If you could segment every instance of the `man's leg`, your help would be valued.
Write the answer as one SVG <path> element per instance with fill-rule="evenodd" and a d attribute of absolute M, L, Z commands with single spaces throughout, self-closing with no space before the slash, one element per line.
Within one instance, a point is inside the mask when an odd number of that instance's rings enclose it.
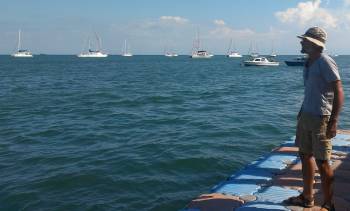
<path fill-rule="evenodd" d="M 322 188 L 323 193 L 324 197 L 324 203 L 329 205 L 332 204 L 333 192 L 333 187 L 334 175 L 333 170 L 329 164 L 327 160 L 316 160 L 317 165 L 321 176 Z"/>
<path fill-rule="evenodd" d="M 302 162 L 302 166 L 303 184 L 303 195 L 306 199 L 310 200 L 313 199 L 313 189 L 315 170 L 315 162 L 313 156 L 311 155 L 304 154 L 300 153 L 300 157 Z"/>

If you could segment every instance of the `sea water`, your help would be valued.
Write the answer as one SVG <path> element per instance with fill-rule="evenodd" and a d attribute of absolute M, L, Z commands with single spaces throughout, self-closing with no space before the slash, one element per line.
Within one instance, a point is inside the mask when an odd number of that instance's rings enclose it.
<path fill-rule="evenodd" d="M 178 210 L 199 194 L 208 192 L 212 186 L 223 180 L 232 173 L 292 137 L 295 132 L 296 117 L 303 99 L 302 67 L 288 67 L 282 62 L 294 56 L 279 56 L 280 67 L 245 67 L 241 65 L 242 60 L 217 56 L 210 59 L 196 60 L 183 56 L 172 58 L 161 56 L 135 56 L 130 58 L 111 56 L 105 59 L 84 59 L 73 56 L 36 56 L 31 59 L 12 58 L 8 56 L 0 56 L 0 210 Z M 335 57 L 340 69 L 346 99 L 338 127 L 345 129 L 350 129 L 349 106 L 350 55 Z"/>

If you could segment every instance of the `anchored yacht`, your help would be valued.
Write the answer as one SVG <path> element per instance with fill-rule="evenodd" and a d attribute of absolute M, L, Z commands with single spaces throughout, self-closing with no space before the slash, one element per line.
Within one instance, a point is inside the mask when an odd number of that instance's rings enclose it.
<path fill-rule="evenodd" d="M 279 66 L 279 62 L 278 62 L 271 60 L 270 60 L 265 57 L 253 57 L 249 60 L 247 60 L 242 63 L 246 66 Z"/>
<path fill-rule="evenodd" d="M 205 50 L 201 49 L 200 44 L 199 34 L 197 30 L 196 37 L 196 38 L 193 43 L 192 55 L 189 57 L 194 58 L 210 58 L 214 56 L 214 55 L 211 54 Z"/>
<path fill-rule="evenodd" d="M 243 56 L 240 54 L 235 50 L 231 51 L 232 43 L 232 38 L 230 41 L 230 45 L 228 50 L 227 53 L 227 57 L 232 58 L 240 58 Z"/>
<path fill-rule="evenodd" d="M 95 32 L 95 35 L 97 42 L 98 47 L 97 50 L 92 50 L 91 47 L 91 41 L 89 37 L 88 40 L 88 51 L 86 52 L 85 53 L 83 49 L 83 52 L 77 55 L 77 57 L 84 58 L 103 58 L 108 57 L 108 54 L 102 52 L 101 49 L 101 38 Z"/>
<path fill-rule="evenodd" d="M 128 57 L 132 57 L 133 55 L 130 51 L 129 47 L 127 43 L 127 40 L 125 40 L 124 45 L 124 50 L 122 54 L 121 55 L 121 56 Z"/>
<path fill-rule="evenodd" d="M 240 58 L 243 56 L 237 52 L 233 51 L 231 51 L 227 56 L 227 57 L 232 58 Z"/>
<path fill-rule="evenodd" d="M 176 57 L 179 55 L 173 52 L 166 52 L 164 55 L 167 57 Z"/>
<path fill-rule="evenodd" d="M 191 58 L 210 58 L 214 56 L 214 55 L 211 54 L 204 50 L 197 50 L 199 51 L 192 52 Z"/>
<path fill-rule="evenodd" d="M 21 30 L 19 30 L 18 33 L 18 39 L 17 52 L 16 52 L 10 56 L 16 57 L 29 58 L 33 57 L 32 53 L 28 50 L 21 49 Z"/>

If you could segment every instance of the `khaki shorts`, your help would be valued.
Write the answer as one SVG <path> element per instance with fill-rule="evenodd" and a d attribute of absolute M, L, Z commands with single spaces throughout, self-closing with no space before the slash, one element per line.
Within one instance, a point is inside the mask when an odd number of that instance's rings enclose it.
<path fill-rule="evenodd" d="M 302 113 L 298 121 L 296 136 L 296 142 L 300 153 L 309 155 L 312 154 L 316 159 L 323 160 L 329 160 L 331 156 L 332 148 L 331 139 L 327 139 L 326 135 L 327 127 L 329 119 L 329 116 L 316 117 L 308 114 Z"/>

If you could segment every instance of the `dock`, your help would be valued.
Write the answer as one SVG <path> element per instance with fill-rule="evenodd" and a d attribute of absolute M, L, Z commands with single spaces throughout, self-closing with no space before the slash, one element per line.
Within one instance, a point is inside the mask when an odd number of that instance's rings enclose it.
<path fill-rule="evenodd" d="M 315 206 L 312 208 L 306 208 L 294 206 L 285 206 L 282 201 L 292 196 L 296 196 L 300 194 L 303 186 L 300 160 L 297 154 L 299 149 L 294 146 L 294 138 L 290 139 L 266 155 L 249 164 L 228 177 L 227 180 L 221 182 L 213 187 L 207 194 L 203 194 L 191 201 L 182 211 L 230 211 L 234 210 L 241 211 L 266 211 L 270 210 L 277 211 L 281 210 L 302 211 L 319 211 L 322 203 L 321 182 L 320 175 L 316 169 L 314 188 L 315 194 Z M 335 174 L 334 191 L 335 210 L 340 211 L 350 211 L 350 131 L 346 130 L 338 130 L 336 137 L 332 139 L 333 150 L 330 162 Z"/>

